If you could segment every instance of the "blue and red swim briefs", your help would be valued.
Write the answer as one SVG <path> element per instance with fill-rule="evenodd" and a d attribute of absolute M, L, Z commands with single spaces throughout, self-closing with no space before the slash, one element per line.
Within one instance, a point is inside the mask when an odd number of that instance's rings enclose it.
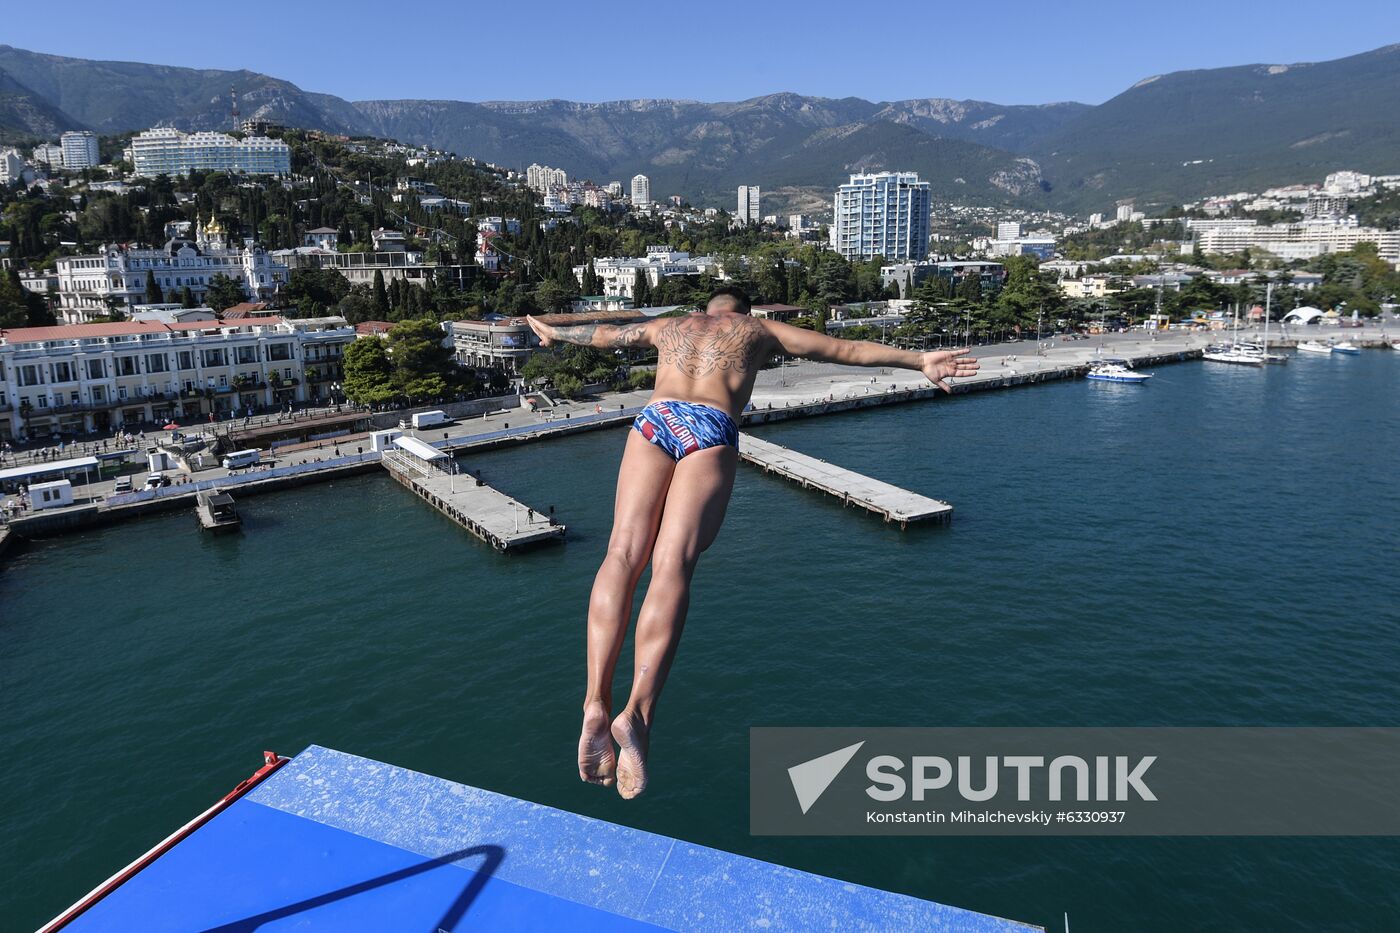
<path fill-rule="evenodd" d="M 738 428 L 733 418 L 723 410 L 704 404 L 669 400 L 650 403 L 638 415 L 632 426 L 646 439 L 666 452 L 677 462 L 690 453 L 716 446 L 728 445 L 738 449 Z"/>

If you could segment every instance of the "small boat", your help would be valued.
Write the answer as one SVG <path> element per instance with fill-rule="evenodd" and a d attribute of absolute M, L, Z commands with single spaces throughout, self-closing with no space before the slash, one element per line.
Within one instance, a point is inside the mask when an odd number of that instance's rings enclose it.
<path fill-rule="evenodd" d="M 236 530 L 241 524 L 241 519 L 236 510 L 233 499 L 228 493 L 209 491 L 204 491 L 197 494 L 196 513 L 202 529 L 217 532 Z"/>
<path fill-rule="evenodd" d="M 1264 358 L 1259 354 L 1244 352 L 1232 346 L 1227 347 L 1221 346 L 1208 347 L 1203 355 L 1203 359 L 1209 361 L 1242 365 L 1259 366 L 1264 365 Z"/>
<path fill-rule="evenodd" d="M 1151 374 L 1133 372 L 1123 360 L 1103 360 L 1092 365 L 1085 377 L 1090 380 L 1134 384 L 1142 384 L 1153 378 Z"/>
<path fill-rule="evenodd" d="M 1264 345 L 1249 343 L 1241 343 L 1235 345 L 1233 349 L 1238 352 L 1258 356 L 1265 364 L 1284 364 L 1288 362 L 1288 357 L 1281 354 L 1269 353 Z"/>
<path fill-rule="evenodd" d="M 1296 349 L 1300 352 L 1324 354 L 1330 354 L 1334 351 L 1331 346 L 1323 344 L 1315 340 L 1308 340 L 1298 344 Z"/>
<path fill-rule="evenodd" d="M 1332 345 L 1332 352 L 1350 355 L 1359 355 L 1361 350 L 1349 341 L 1343 341 Z"/>

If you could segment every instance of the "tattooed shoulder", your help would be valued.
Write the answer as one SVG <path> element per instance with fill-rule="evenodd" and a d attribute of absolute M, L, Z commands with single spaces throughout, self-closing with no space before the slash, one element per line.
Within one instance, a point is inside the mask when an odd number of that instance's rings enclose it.
<path fill-rule="evenodd" d="M 656 339 L 660 365 L 673 365 L 692 378 L 700 378 L 716 372 L 727 371 L 746 373 L 758 364 L 767 335 L 763 326 L 751 318 L 739 317 L 718 320 L 697 316 L 676 318 L 662 328 Z"/>

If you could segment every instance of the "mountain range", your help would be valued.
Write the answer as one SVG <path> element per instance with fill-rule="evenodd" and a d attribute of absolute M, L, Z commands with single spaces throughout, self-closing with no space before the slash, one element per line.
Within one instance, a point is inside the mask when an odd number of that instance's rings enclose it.
<path fill-rule="evenodd" d="M 915 170 L 932 183 L 935 198 L 967 203 L 1109 212 L 1117 199 L 1136 198 L 1140 207 L 1160 207 L 1208 194 L 1314 180 L 1341 167 L 1376 173 L 1400 173 L 1400 48 L 1399 44 L 1320 64 L 1254 65 L 1178 72 L 1147 78 L 1102 104 L 1013 105 L 931 98 L 877 102 L 777 93 L 732 103 L 642 99 L 597 103 L 563 101 L 344 100 L 259 73 L 77 59 L 0 46 L 0 139 L 51 138 L 66 128 L 118 133 L 164 124 L 192 130 L 230 127 L 230 90 L 237 93 L 241 115 L 293 126 L 426 144 L 519 169 L 534 161 L 567 169 L 571 176 L 606 181 L 646 173 L 658 198 L 677 192 L 698 203 L 730 206 L 737 184 L 763 185 L 766 211 L 820 208 L 849 172 L 883 169 Z"/>

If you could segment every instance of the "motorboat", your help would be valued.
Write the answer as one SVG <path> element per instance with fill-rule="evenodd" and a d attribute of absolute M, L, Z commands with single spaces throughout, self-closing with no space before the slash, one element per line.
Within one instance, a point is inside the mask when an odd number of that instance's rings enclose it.
<path fill-rule="evenodd" d="M 1332 352 L 1350 355 L 1359 355 L 1361 350 L 1349 341 L 1343 341 L 1332 345 Z"/>
<path fill-rule="evenodd" d="M 1125 361 L 1117 360 L 1104 360 L 1093 364 L 1086 375 L 1088 380 L 1133 384 L 1143 384 L 1152 378 L 1152 374 L 1135 372 L 1129 368 Z"/>
<path fill-rule="evenodd" d="M 1306 353 L 1329 354 L 1333 353 L 1333 347 L 1319 342 L 1315 340 L 1308 340 L 1298 344 L 1296 348 L 1298 352 Z"/>

